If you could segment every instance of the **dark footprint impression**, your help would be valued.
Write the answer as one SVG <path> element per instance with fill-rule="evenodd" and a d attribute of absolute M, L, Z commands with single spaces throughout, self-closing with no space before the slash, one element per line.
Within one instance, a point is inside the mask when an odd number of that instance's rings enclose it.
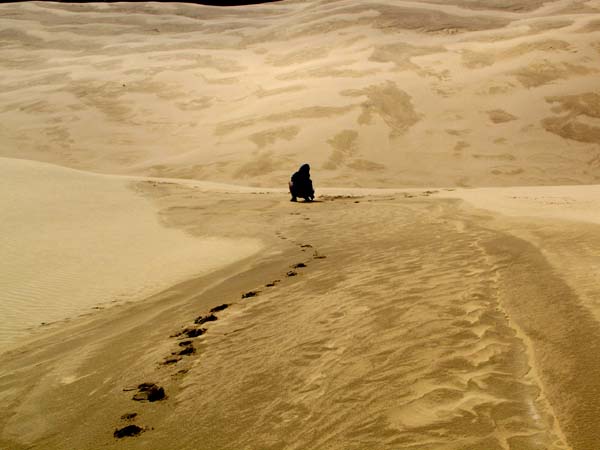
<path fill-rule="evenodd" d="M 277 286 L 275 285 L 281 281 L 279 280 L 275 280 L 265 285 L 265 287 L 272 287 Z"/>
<path fill-rule="evenodd" d="M 115 438 L 120 439 L 126 437 L 134 437 L 140 435 L 144 430 L 144 429 L 135 424 L 131 424 L 124 427 L 115 429 L 113 434 Z"/>
<path fill-rule="evenodd" d="M 178 363 L 182 358 L 182 356 L 188 356 L 196 353 L 196 350 L 191 340 L 180 341 L 178 345 L 184 348 L 177 352 L 173 352 L 160 364 L 165 365 L 170 365 Z M 218 320 L 218 317 L 213 313 L 225 310 L 229 307 L 229 304 L 222 304 L 212 308 L 209 315 L 205 316 L 198 316 L 194 322 L 197 325 L 201 325 L 210 322 Z M 201 336 L 206 333 L 207 328 L 188 327 L 180 331 L 170 337 L 185 338 L 195 338 Z M 243 295 L 251 296 L 252 292 Z M 258 293 L 254 293 L 255 296 Z"/>
<path fill-rule="evenodd" d="M 165 365 L 170 365 L 178 363 L 183 358 L 179 357 L 168 357 L 160 364 Z"/>
<path fill-rule="evenodd" d="M 184 336 L 188 338 L 193 338 L 201 336 L 207 331 L 205 328 L 196 328 L 188 327 L 172 336 L 173 337 L 180 337 Z"/>
<path fill-rule="evenodd" d="M 178 379 L 176 378 L 181 378 L 186 375 L 189 371 L 189 369 L 181 369 L 176 373 L 172 375 L 172 378 Z"/>
<path fill-rule="evenodd" d="M 307 267 L 306 264 L 301 262 L 302 263 L 298 263 L 291 266 L 291 268 L 295 269 L 300 268 L 305 268 Z"/>
<path fill-rule="evenodd" d="M 195 319 L 194 323 L 199 325 L 204 324 L 204 323 L 218 320 L 218 318 L 213 314 L 208 315 L 210 316 L 200 316 Z"/>
<path fill-rule="evenodd" d="M 209 312 L 212 313 L 219 312 L 228 308 L 229 306 L 229 304 L 223 304 L 221 305 L 220 305 L 211 309 Z"/>
<path fill-rule="evenodd" d="M 165 365 L 170 365 L 178 363 L 182 358 L 182 356 L 188 356 L 196 353 L 196 350 L 191 340 L 180 341 L 178 345 L 184 348 L 177 352 L 173 352 L 160 364 Z M 172 337 L 183 338 L 187 338 L 189 339 L 199 337 L 206 333 L 207 329 L 206 328 L 192 327 L 188 327 L 170 336 Z M 218 318 L 214 313 L 227 309 L 230 304 L 222 304 L 211 309 L 209 315 L 205 316 L 198 316 L 194 322 L 197 325 L 201 325 L 210 322 L 218 320 Z M 243 295 L 248 295 L 248 293 Z"/>
<path fill-rule="evenodd" d="M 185 341 L 185 345 L 182 341 L 179 345 L 184 348 L 176 354 L 178 355 L 183 356 L 194 354 L 196 353 L 196 350 L 191 341 Z"/>
<path fill-rule="evenodd" d="M 165 392 L 163 388 L 153 383 L 143 383 L 137 386 L 138 391 L 132 398 L 133 400 L 138 401 L 142 401 L 153 402 L 162 400 L 166 398 Z"/>
<path fill-rule="evenodd" d="M 313 259 L 324 259 L 327 257 L 323 255 L 319 255 L 318 251 L 316 250 L 314 250 L 313 255 Z M 300 247 L 303 250 L 301 251 L 306 251 L 306 249 L 311 248 L 313 248 L 313 246 L 309 244 L 301 244 Z"/>
<path fill-rule="evenodd" d="M 241 298 L 244 299 L 245 299 L 258 296 L 258 295 L 260 291 L 250 291 L 243 294 L 242 294 Z"/>

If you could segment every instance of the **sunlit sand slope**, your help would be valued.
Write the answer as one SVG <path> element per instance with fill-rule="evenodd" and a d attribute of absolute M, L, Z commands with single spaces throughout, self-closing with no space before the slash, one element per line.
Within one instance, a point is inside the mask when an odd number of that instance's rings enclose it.
<path fill-rule="evenodd" d="M 600 361 L 600 259 L 600 2 L 596 0 L 500 0 L 348 1 L 286 0 L 262 5 L 226 8 L 164 2 L 68 3 L 29 2 L 0 5 L 0 318 L 0 449 L 227 449 L 600 450 Z M 284 190 L 291 171 L 304 162 L 311 163 L 319 202 L 290 204 Z"/>
<path fill-rule="evenodd" d="M 0 158 L 0 208 L 2 215 L 0 222 L 0 274 L 0 350 L 5 350 L 5 345 L 13 343 L 30 328 L 92 312 L 92 308 L 98 309 L 140 299 L 190 277 L 202 274 L 251 255 L 260 249 L 258 241 L 234 239 L 194 238 L 179 230 L 167 228 L 162 224 L 153 205 L 134 191 L 130 180 L 81 172 L 33 162 Z"/>
<path fill-rule="evenodd" d="M 0 5 L 0 155 L 46 161 L 94 171 L 145 174 L 277 186 L 286 182 L 291 168 L 302 162 L 311 161 L 321 185 L 397 186 L 402 185 L 511 185 L 595 183 L 600 177 L 600 6 L 597 1 L 511 2 L 468 1 L 298 1 L 292 0 L 262 5 L 228 8 L 168 3 L 59 4 L 36 2 Z"/>
<path fill-rule="evenodd" d="M 177 185 L 140 182 L 138 189 L 156 202 L 165 224 L 199 235 L 260 236 L 266 247 L 249 263 L 181 283 L 142 302 L 107 310 L 52 331 L 49 339 L 31 340 L 20 349 L 4 354 L 0 377 L 0 392 L 7 408 L 0 416 L 0 444 L 10 448 L 121 448 L 195 448 L 199 441 L 205 449 L 244 448 L 311 449 L 588 450 L 600 446 L 597 345 L 600 335 L 594 302 L 595 274 L 585 270 L 600 248 L 596 224 L 501 216 L 423 191 L 386 196 L 354 198 L 325 197 L 322 202 L 304 205 L 284 202 L 279 194 L 204 193 Z M 136 387 L 146 381 L 164 387 L 166 398 L 153 402 L 135 402 Z M 141 428 L 139 437 L 118 439 L 112 433 L 131 424 Z"/>

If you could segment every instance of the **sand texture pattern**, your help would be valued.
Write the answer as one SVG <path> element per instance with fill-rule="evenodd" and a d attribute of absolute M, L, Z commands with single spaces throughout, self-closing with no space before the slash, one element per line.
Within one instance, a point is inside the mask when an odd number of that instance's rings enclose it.
<path fill-rule="evenodd" d="M 180 281 L 223 266 L 256 253 L 261 247 L 258 241 L 247 239 L 192 238 L 180 230 L 164 228 L 153 205 L 129 187 L 133 182 L 126 179 L 80 172 L 40 163 L 0 158 L 3 177 L 0 183 L 0 208 L 3 212 L 3 219 L 0 223 L 0 247 L 4 249 L 0 264 L 1 316 L 5 318 L 0 327 L 0 348 L 26 329 L 42 323 L 46 325 L 66 317 L 85 313 L 111 305 L 144 298 Z"/>
<path fill-rule="evenodd" d="M 186 178 L 269 186 L 284 184 L 300 153 L 318 169 L 321 185 L 385 187 L 412 186 L 493 186 L 597 183 L 600 154 L 599 93 L 599 11 L 595 1 L 514 2 L 290 1 L 229 8 L 182 4 L 60 4 L 33 2 L 2 5 L 0 11 L 0 156 L 33 159 L 91 171 Z M 350 129 L 353 140 L 337 139 Z"/>
<path fill-rule="evenodd" d="M 0 326 L 0 450 L 182 449 L 357 450 L 599 450 L 600 444 L 600 1 L 594 0 L 475 0 L 353 1 L 285 0 L 244 6 L 224 7 L 170 2 L 92 3 L 17 2 L 0 6 Z M 315 202 L 289 202 L 287 183 L 292 172 L 308 161 L 317 194 Z"/>

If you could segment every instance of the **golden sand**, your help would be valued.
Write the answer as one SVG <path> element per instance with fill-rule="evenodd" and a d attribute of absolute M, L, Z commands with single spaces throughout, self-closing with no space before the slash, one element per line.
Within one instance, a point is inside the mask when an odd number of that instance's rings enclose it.
<path fill-rule="evenodd" d="M 79 4 L 28 2 L 0 5 L 0 315 L 0 449 L 249 449 L 600 450 L 600 259 L 600 88 L 600 3 L 596 1 L 348 1 L 286 0 L 270 4 L 225 8 L 176 3 L 117 3 Z M 285 188 L 291 173 L 303 162 L 311 163 L 318 202 L 290 204 Z"/>

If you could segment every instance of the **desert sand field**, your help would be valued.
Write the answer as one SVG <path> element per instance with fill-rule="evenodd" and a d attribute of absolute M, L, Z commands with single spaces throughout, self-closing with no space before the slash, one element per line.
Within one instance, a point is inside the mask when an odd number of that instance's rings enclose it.
<path fill-rule="evenodd" d="M 596 0 L 403 0 L 351 1 L 285 0 L 235 7 L 153 2 L 78 3 L 24 2 L 0 4 L 0 402 L 0 449 L 223 449 L 600 450 L 600 2 Z M 290 203 L 286 186 L 292 172 L 308 161 L 318 196 L 313 203 Z"/>

